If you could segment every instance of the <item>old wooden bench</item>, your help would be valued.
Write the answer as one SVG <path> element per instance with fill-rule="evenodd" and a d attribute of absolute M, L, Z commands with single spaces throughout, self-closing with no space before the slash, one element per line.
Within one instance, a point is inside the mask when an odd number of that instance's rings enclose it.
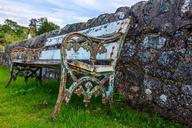
<path fill-rule="evenodd" d="M 11 76 L 7 86 L 9 86 L 10 82 L 16 79 L 18 74 L 23 74 L 26 80 L 30 77 L 36 77 L 37 80 L 41 81 L 42 73 L 42 68 L 53 68 L 61 70 L 61 75 L 59 92 L 57 100 L 54 111 L 51 116 L 52 119 L 59 113 L 63 101 L 69 102 L 73 93 L 79 95 L 83 95 L 84 99 L 83 102 L 87 105 L 94 94 L 95 96 L 102 95 L 102 103 L 106 103 L 112 101 L 112 96 L 114 84 L 115 68 L 118 57 L 119 59 L 120 50 L 125 39 L 126 34 L 129 28 L 130 17 L 126 19 L 122 20 L 87 29 L 78 32 L 74 32 L 67 34 L 55 37 L 48 38 L 46 44 L 41 48 L 33 49 L 21 47 L 16 47 L 11 50 Z M 66 87 L 67 77 L 71 77 L 72 83 L 69 87 Z"/>

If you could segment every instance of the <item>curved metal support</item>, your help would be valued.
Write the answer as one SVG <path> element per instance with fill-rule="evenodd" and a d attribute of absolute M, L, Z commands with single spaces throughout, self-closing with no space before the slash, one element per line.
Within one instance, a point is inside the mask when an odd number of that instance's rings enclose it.
<path fill-rule="evenodd" d="M 39 80 L 40 85 L 42 83 L 41 74 L 42 76 L 41 72 L 42 74 L 42 69 L 40 66 L 39 68 L 25 67 L 17 66 L 14 62 L 11 67 L 11 73 L 10 78 L 6 86 L 5 85 L 6 89 L 10 84 L 12 81 L 13 80 L 15 81 L 16 80 L 18 75 L 21 74 L 24 76 L 25 80 L 26 83 L 30 77 L 35 77 L 38 82 Z"/>
<path fill-rule="evenodd" d="M 102 54 L 107 52 L 107 50 L 104 45 L 113 42 L 118 41 L 119 44 L 124 38 L 124 34 L 120 32 L 116 33 L 109 37 L 105 38 L 100 38 L 88 36 L 84 34 L 76 32 L 72 32 L 65 36 L 62 42 L 61 47 L 61 79 L 58 97 L 57 100 L 54 111 L 49 118 L 49 119 L 53 119 L 54 118 L 60 113 L 62 103 L 64 100 L 67 104 L 69 102 L 73 93 L 75 93 L 80 96 L 81 95 L 85 96 L 84 97 L 84 101 L 85 105 L 86 107 L 90 101 L 90 100 L 93 95 L 97 96 L 101 94 L 101 93 L 105 94 L 103 101 L 107 101 L 111 96 L 113 91 L 114 77 L 114 73 L 104 73 L 99 74 L 99 76 L 103 76 L 102 78 L 96 77 L 98 74 L 91 72 L 87 74 L 87 72 L 82 70 L 82 74 L 91 75 L 89 76 L 85 76 L 79 77 L 75 76 L 74 71 L 70 65 L 69 66 L 70 62 L 68 62 L 67 57 L 67 51 L 71 49 L 73 49 L 76 53 L 81 47 L 86 50 L 90 52 L 90 59 L 92 67 L 95 67 L 96 57 L 98 53 Z M 66 86 L 66 82 L 67 74 L 69 74 L 73 81 L 72 85 L 67 89 Z M 108 89 L 108 91 L 104 85 L 107 81 L 110 81 Z M 111 64 L 115 69 L 116 61 L 116 57 Z M 81 62 L 82 65 L 86 63 L 82 62 Z M 123 45 L 120 44 L 119 48 Z M 81 68 L 81 64 L 80 67 L 78 68 Z"/>
<path fill-rule="evenodd" d="M 42 68 L 41 67 L 37 68 L 34 70 L 30 68 L 26 68 L 25 66 L 20 69 L 20 67 L 13 61 L 15 60 L 24 62 L 29 61 L 31 61 L 37 59 L 39 57 L 40 53 L 45 47 L 37 48 L 30 48 L 22 47 L 18 46 L 20 47 L 16 47 L 12 49 L 11 48 L 10 54 L 10 58 L 11 66 L 10 71 L 11 69 L 10 78 L 6 86 L 5 85 L 6 89 L 10 84 L 12 80 L 16 80 L 18 74 L 21 73 L 24 75 L 25 79 L 26 82 L 30 76 L 31 77 L 35 75 L 36 79 L 37 80 L 38 80 L 41 85 L 42 81 L 42 77 L 41 79 L 42 72 Z M 30 71 L 31 73 L 27 75 L 24 72 L 26 71 Z M 40 70 L 39 73 L 38 77 L 36 73 L 36 72 L 38 72 L 36 71 Z"/>
<path fill-rule="evenodd" d="M 68 103 L 70 100 L 73 93 L 77 94 L 78 96 L 83 95 L 84 97 L 84 101 L 83 101 L 87 107 L 88 102 L 89 103 L 92 96 L 93 95 L 98 96 L 102 91 L 103 90 L 106 88 L 103 86 L 106 81 L 104 81 L 101 83 L 102 80 L 96 79 L 98 78 L 87 76 L 83 76 L 85 77 L 82 77 L 72 84 L 69 88 L 70 89 L 66 89 L 65 94 L 65 101 Z"/>
<path fill-rule="evenodd" d="M 84 34 L 76 32 L 72 32 L 65 36 L 64 40 L 63 38 L 63 43 L 61 45 L 61 56 L 65 61 L 67 54 L 67 50 L 70 50 L 72 47 L 75 52 L 77 52 L 78 51 L 80 47 L 82 47 L 88 51 L 89 51 L 91 56 L 90 57 L 91 63 L 92 61 L 92 66 L 96 65 L 95 64 L 96 58 L 96 56 L 99 52 L 100 54 L 103 53 L 107 52 L 107 51 L 104 46 L 104 44 L 107 44 L 115 41 L 120 39 L 123 35 L 123 34 L 119 32 L 110 37 L 104 38 L 100 38 L 88 36 Z M 76 40 L 73 38 L 77 38 L 76 41 L 77 42 L 73 42 Z M 66 64 L 65 62 L 64 64 Z"/>

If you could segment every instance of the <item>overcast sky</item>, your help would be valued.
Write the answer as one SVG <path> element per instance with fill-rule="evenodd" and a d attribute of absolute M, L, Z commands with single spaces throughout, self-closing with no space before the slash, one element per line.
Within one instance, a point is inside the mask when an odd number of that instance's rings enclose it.
<path fill-rule="evenodd" d="M 142 0 L 0 0 L 0 23 L 3 23 L 6 18 L 11 19 L 15 21 L 19 24 L 26 26 L 28 26 L 30 18 L 34 18 L 47 17 L 49 21 L 51 21 L 57 24 L 62 27 L 67 24 L 72 23 L 83 21 L 87 21 L 89 19 L 97 16 L 103 13 L 110 13 L 115 12 L 115 11 L 118 7 L 125 6 L 131 6 L 135 3 L 140 1 Z"/>

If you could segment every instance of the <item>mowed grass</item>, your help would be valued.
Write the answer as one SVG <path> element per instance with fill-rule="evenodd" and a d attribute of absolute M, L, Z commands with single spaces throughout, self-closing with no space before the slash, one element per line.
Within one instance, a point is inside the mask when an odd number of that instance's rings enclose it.
<path fill-rule="evenodd" d="M 92 104 L 85 108 L 82 102 L 82 98 L 76 97 L 74 96 L 69 104 L 62 106 L 62 112 L 55 120 L 51 121 L 48 120 L 48 116 L 50 115 L 53 110 L 56 100 L 58 91 L 59 83 L 58 81 L 44 81 L 42 86 L 38 85 L 35 80 L 31 79 L 26 83 L 22 77 L 19 77 L 14 83 L 13 81 L 8 89 L 4 87 L 9 77 L 9 73 L 8 69 L 4 67 L 0 67 L 0 128 L 179 128 L 184 127 L 179 124 L 162 118 L 157 115 L 152 115 L 134 110 L 128 107 L 124 104 L 115 102 L 110 106 L 104 106 L 100 104 L 100 98 L 94 98 Z"/>

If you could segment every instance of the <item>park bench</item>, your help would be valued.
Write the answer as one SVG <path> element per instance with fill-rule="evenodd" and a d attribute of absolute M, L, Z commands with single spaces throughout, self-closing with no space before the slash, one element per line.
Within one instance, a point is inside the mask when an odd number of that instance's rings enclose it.
<path fill-rule="evenodd" d="M 109 103 L 112 99 L 112 95 L 114 86 L 115 66 L 120 54 L 121 49 L 127 32 L 129 28 L 130 17 L 126 19 L 120 20 L 115 22 L 109 23 L 77 32 L 74 32 L 54 37 L 48 38 L 43 47 L 34 49 L 30 48 L 20 47 L 16 47 L 12 49 L 10 53 L 11 59 L 11 76 L 9 81 L 6 87 L 10 84 L 12 80 L 16 80 L 18 74 L 23 74 L 23 75 L 27 81 L 29 77 L 34 77 L 41 82 L 42 78 L 42 68 L 47 68 L 60 69 L 61 76 L 58 96 L 54 111 L 50 117 L 53 118 L 59 114 L 61 106 L 63 101 L 69 102 L 73 93 L 84 97 L 83 102 L 87 105 L 90 101 L 92 96 L 95 95 L 95 96 L 102 95 L 102 103 Z M 67 77 L 71 77 L 70 78 L 71 85 L 66 86 Z"/>

